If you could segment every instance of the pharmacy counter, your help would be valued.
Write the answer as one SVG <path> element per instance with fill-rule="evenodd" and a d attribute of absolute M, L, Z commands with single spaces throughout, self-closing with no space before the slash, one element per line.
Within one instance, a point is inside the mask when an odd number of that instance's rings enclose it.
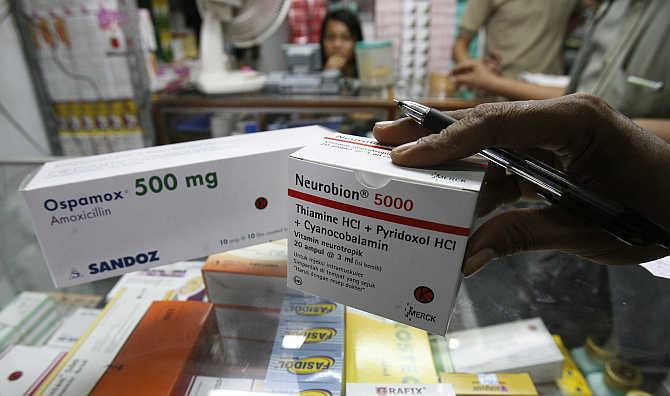
<path fill-rule="evenodd" d="M 217 137 L 232 134 L 298 126 L 317 123 L 335 130 L 346 132 L 354 131 L 362 133 L 370 130 L 375 121 L 394 119 L 398 116 L 397 107 L 391 98 L 356 96 L 326 96 L 250 94 L 234 95 L 205 95 L 191 91 L 184 91 L 179 93 L 163 95 L 153 101 L 152 108 L 155 131 L 155 141 L 159 144 L 165 144 L 210 137 Z M 428 105 L 443 110 L 451 110 L 472 107 L 476 102 L 455 98 L 427 98 L 420 100 Z"/>

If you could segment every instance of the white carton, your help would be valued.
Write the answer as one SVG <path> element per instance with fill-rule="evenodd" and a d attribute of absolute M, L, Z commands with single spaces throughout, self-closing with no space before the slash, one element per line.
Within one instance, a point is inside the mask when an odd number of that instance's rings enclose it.
<path fill-rule="evenodd" d="M 202 301 L 205 296 L 205 290 L 201 272 L 203 261 L 183 261 L 143 270 L 124 274 L 107 294 L 105 298 L 105 302 L 109 302 L 117 293 L 121 288 L 140 288 L 155 287 L 168 288 L 174 292 L 173 299 L 182 301 L 191 300 Z"/>
<path fill-rule="evenodd" d="M 154 300 L 168 300 L 172 298 L 173 292 L 160 287 L 120 289 L 117 294 L 105 307 L 65 356 L 44 380 L 37 390 L 36 394 L 52 396 L 80 395 L 89 394 L 97 382 L 103 375 L 138 323 Z"/>
<path fill-rule="evenodd" d="M 392 165 L 390 157 L 390 148 L 378 145 L 375 140 L 344 135 L 323 137 L 319 144 L 308 146 L 289 157 L 289 246 L 288 285 L 301 291 L 317 295 L 438 334 L 445 334 L 461 278 L 461 265 L 473 218 L 474 208 L 484 173 L 482 164 L 460 162 L 442 170 L 409 169 Z"/>
<path fill-rule="evenodd" d="M 288 130 L 220 138 L 46 163 L 22 190 L 31 212 L 34 228 L 56 287 L 68 286 L 119 275 L 126 272 L 152 267 L 286 237 L 286 171 L 288 154 L 330 133 L 325 129 L 314 126 Z"/>
<path fill-rule="evenodd" d="M 209 301 L 220 307 L 246 309 L 261 311 L 269 309 L 278 313 L 285 293 L 292 290 L 286 288 L 287 245 L 285 240 L 280 240 L 228 251 L 210 256 L 202 268 L 202 275 L 205 283 Z M 253 294 L 248 292 L 254 290 Z"/>
<path fill-rule="evenodd" d="M 534 383 L 544 383 L 553 381 L 561 377 L 562 373 L 564 358 L 549 332 L 540 318 L 535 318 L 451 333 L 446 336 L 454 372 L 487 373 L 491 372 L 508 373 L 527 372 L 531 377 Z"/>
<path fill-rule="evenodd" d="M 217 394 L 238 393 L 234 391 L 239 391 L 240 394 L 251 394 L 254 380 L 249 378 L 235 378 L 219 377 L 197 376 L 193 376 L 186 392 L 186 396 L 208 396 Z"/>
<path fill-rule="evenodd" d="M 27 344 L 32 344 L 38 341 L 42 329 L 46 331 L 43 326 L 50 324 L 56 319 L 58 319 L 58 313 L 54 308 L 54 301 L 49 295 L 45 293 L 24 291 L 18 295 L 0 311 L 0 352 L 10 345 L 20 342 Z"/>
<path fill-rule="evenodd" d="M 3 395 L 33 395 L 36 389 L 44 379 L 64 357 L 66 352 L 60 349 L 43 346 L 36 346 L 14 345 L 4 352 L 0 357 L 0 393 Z"/>
<path fill-rule="evenodd" d="M 69 316 L 65 318 L 63 322 L 46 344 L 47 347 L 57 348 L 69 351 L 100 313 L 101 309 L 85 308 L 76 308 Z"/>

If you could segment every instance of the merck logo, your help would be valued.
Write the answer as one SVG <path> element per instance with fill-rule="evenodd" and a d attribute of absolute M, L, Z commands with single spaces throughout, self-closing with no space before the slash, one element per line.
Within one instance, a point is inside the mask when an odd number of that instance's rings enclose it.
<path fill-rule="evenodd" d="M 404 311 L 404 315 L 410 322 L 414 319 L 420 319 L 424 321 L 429 322 L 436 323 L 436 316 L 428 313 L 416 310 L 410 303 L 406 303 Z"/>

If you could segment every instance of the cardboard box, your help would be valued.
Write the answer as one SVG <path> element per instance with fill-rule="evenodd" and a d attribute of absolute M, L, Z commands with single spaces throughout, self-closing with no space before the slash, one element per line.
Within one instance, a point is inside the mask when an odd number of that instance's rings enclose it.
<path fill-rule="evenodd" d="M 236 307 L 228 308 L 215 305 L 216 311 L 216 317 L 220 333 L 223 337 L 243 340 L 260 341 L 272 343 L 275 337 L 279 321 L 279 309 L 244 307 Z"/>
<path fill-rule="evenodd" d="M 11 347 L 0 356 L 0 392 L 4 395 L 32 395 L 36 389 L 64 356 L 66 352 L 60 349 L 42 346 L 34 346 L 16 345 Z"/>
<path fill-rule="evenodd" d="M 54 307 L 43 316 L 37 324 L 27 333 L 21 339 L 20 344 L 25 345 L 31 345 L 38 346 L 45 345 L 58 328 L 63 323 L 63 316 L 62 312 Z"/>
<path fill-rule="evenodd" d="M 306 389 L 323 389 L 319 384 L 328 384 L 327 393 L 336 388 L 338 394 L 341 389 L 344 354 L 344 307 L 315 297 L 307 296 L 288 296 L 284 299 L 280 321 L 266 375 L 265 386 L 269 391 L 291 393 L 306 392 Z M 305 383 L 318 383 L 306 387 Z"/>
<path fill-rule="evenodd" d="M 274 349 L 269 362 L 265 382 L 265 386 L 269 389 L 276 391 L 281 391 L 290 384 L 310 382 L 324 382 L 341 384 L 343 371 L 343 355 L 342 351 L 337 352 L 325 351 L 282 351 Z"/>
<path fill-rule="evenodd" d="M 252 391 L 254 380 L 247 378 L 228 378 L 201 376 L 194 376 L 191 380 L 187 391 L 184 395 L 189 396 L 212 396 L 218 393 L 225 394 L 225 391 L 238 391 L 245 392 L 245 394 Z"/>
<path fill-rule="evenodd" d="M 281 322 L 314 323 L 341 323 L 344 317 L 344 306 L 319 297 L 309 296 L 286 296 L 283 301 L 280 313 Z"/>
<path fill-rule="evenodd" d="M 145 394 L 168 395 L 185 395 L 193 376 L 197 374 L 198 361 L 211 346 L 214 337 L 218 337 L 212 304 L 194 301 L 158 301 L 153 303 L 93 390 L 91 395 L 132 395 Z"/>
<path fill-rule="evenodd" d="M 152 287 L 161 288 L 165 287 L 174 291 L 173 299 L 181 301 L 189 300 L 198 301 L 202 301 L 205 296 L 205 288 L 200 270 L 205 262 L 199 261 L 184 261 L 125 274 L 121 277 L 110 291 L 106 294 L 106 301 L 111 300 L 115 296 L 119 289 L 126 288 L 141 288 Z"/>
<path fill-rule="evenodd" d="M 30 344 L 35 343 L 35 339 L 41 332 L 40 327 L 48 325 L 59 318 L 58 312 L 54 310 L 54 301 L 48 294 L 36 292 L 23 292 L 18 295 L 0 311 L 0 353 L 6 348 L 12 344 L 25 341 Z M 54 322 L 54 327 L 58 324 Z"/>
<path fill-rule="evenodd" d="M 378 145 L 375 140 L 345 135 L 323 137 L 320 143 L 308 146 L 289 156 L 289 246 L 288 286 L 298 290 L 320 296 L 438 334 L 445 334 L 450 316 L 462 277 L 461 266 L 473 218 L 475 204 L 484 173 L 482 165 L 462 161 L 445 170 L 410 169 L 393 165 L 390 158 L 390 148 Z"/>
<path fill-rule="evenodd" d="M 261 394 L 267 392 L 273 393 L 288 394 L 304 396 L 340 396 L 342 391 L 341 388 L 341 383 L 298 382 L 296 383 L 283 383 L 280 390 L 267 388 L 265 380 L 254 380 L 252 392 Z"/>
<path fill-rule="evenodd" d="M 47 263 L 50 274 L 57 287 L 70 286 L 118 275 L 132 271 L 203 256 L 216 252 L 283 238 L 286 234 L 286 174 L 288 154 L 330 133 L 325 129 L 313 126 L 286 130 L 227 137 L 51 162 L 42 166 L 22 190 L 31 213 L 34 228 Z"/>
<path fill-rule="evenodd" d="M 453 364 L 452 364 L 450 356 L 449 347 L 446 339 L 442 336 L 433 335 L 429 335 L 429 340 L 433 357 L 434 362 L 436 371 L 439 373 L 448 372 L 446 373 L 454 372 Z"/>
<path fill-rule="evenodd" d="M 561 377 L 556 380 L 556 385 L 559 389 L 561 395 L 566 396 L 592 396 L 593 394 L 586 379 L 581 372 L 565 346 L 560 336 L 554 334 L 553 338 L 565 360 Z"/>
<path fill-rule="evenodd" d="M 289 290 L 286 286 L 287 249 L 286 240 L 260 244 L 209 256 L 202 270 L 203 278 L 209 300 L 219 307 L 228 308 L 262 308 L 279 309 L 285 292 Z"/>
<path fill-rule="evenodd" d="M 346 311 L 345 350 L 347 394 L 349 393 L 349 384 L 356 383 L 391 384 L 434 384 L 438 383 L 438 377 L 435 370 L 427 333 L 423 331 L 412 327 L 363 312 L 348 308 Z"/>
<path fill-rule="evenodd" d="M 273 342 L 276 333 L 282 301 L 286 292 L 290 290 L 286 286 L 286 271 L 287 253 L 286 240 L 279 240 L 212 255 L 207 260 L 202 269 L 202 274 L 209 300 L 216 305 L 216 314 L 221 334 L 226 337 Z"/>
<path fill-rule="evenodd" d="M 223 374 L 227 377 L 239 378 L 240 377 L 258 379 L 264 379 L 266 374 L 268 365 L 273 349 L 273 341 L 254 340 L 238 338 L 221 337 L 222 346 L 223 366 L 219 372 Z"/>
<path fill-rule="evenodd" d="M 529 375 L 525 373 L 507 374 L 475 374 L 453 373 L 442 373 L 440 378 L 443 383 L 451 384 L 456 396 L 488 396 L 492 395 L 509 396 L 538 396 L 537 391 Z"/>
<path fill-rule="evenodd" d="M 117 294 L 106 306 L 57 366 L 38 388 L 37 394 L 51 395 L 82 395 L 90 392 L 111 363 L 149 307 L 154 300 L 171 299 L 174 292 L 159 288 L 132 289 L 120 289 Z"/>
<path fill-rule="evenodd" d="M 451 384 L 416 384 L 412 383 L 402 384 L 392 384 L 380 383 L 376 384 L 370 383 L 347 383 L 346 396 L 366 396 L 375 395 L 380 396 L 403 395 L 444 396 L 455 396 Z"/>
<path fill-rule="evenodd" d="M 76 308 L 70 315 L 63 320 L 63 322 L 51 337 L 46 345 L 50 347 L 62 349 L 68 351 L 78 340 L 85 332 L 88 328 L 99 315 L 101 311 L 100 309 L 86 308 Z"/>
<path fill-rule="evenodd" d="M 564 358 L 556 344 L 540 318 L 536 318 L 451 333 L 447 337 L 447 342 L 450 348 L 450 356 L 455 372 L 482 373 L 494 372 L 501 373 L 527 372 L 536 384 L 554 381 L 561 377 Z"/>
<path fill-rule="evenodd" d="M 329 323 L 289 322 L 285 321 L 281 321 L 276 333 L 275 344 L 275 349 L 279 350 L 322 351 L 344 351 L 344 321 Z"/>

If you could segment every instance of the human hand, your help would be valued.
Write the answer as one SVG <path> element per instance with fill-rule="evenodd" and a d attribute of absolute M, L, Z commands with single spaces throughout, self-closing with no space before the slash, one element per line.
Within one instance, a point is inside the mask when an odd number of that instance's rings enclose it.
<path fill-rule="evenodd" d="M 540 149 L 552 159 L 573 181 L 589 190 L 624 204 L 664 227 L 670 228 L 670 211 L 667 205 L 670 188 L 666 173 L 670 166 L 670 145 L 642 129 L 598 98 L 589 95 L 577 94 L 548 100 L 483 104 L 471 109 L 449 112 L 458 121 L 438 134 L 433 134 L 408 118 L 374 126 L 373 134 L 383 144 L 398 145 L 390 155 L 396 165 L 415 167 L 429 167 L 469 156 L 489 147 L 504 147 L 528 154 Z M 555 249 L 579 255 L 595 262 L 607 264 L 636 264 L 669 255 L 669 250 L 658 247 L 628 246 L 598 227 L 559 207 L 551 206 L 540 208 L 512 210 L 493 216 L 471 235 L 465 254 L 463 271 L 467 277 L 478 271 L 493 258 L 527 250 Z M 525 189 L 516 176 L 506 174 L 502 168 L 491 165 L 485 179 L 477 209 L 479 215 L 487 214 L 501 204 L 519 199 Z"/>
<path fill-rule="evenodd" d="M 495 75 L 500 75 L 502 71 L 502 58 L 499 53 L 492 52 L 488 52 L 484 58 L 484 63 Z"/>
<path fill-rule="evenodd" d="M 463 86 L 485 90 L 492 90 L 492 86 L 499 76 L 494 69 L 484 61 L 480 60 L 469 59 L 460 63 L 453 69 L 449 72 L 449 76 L 459 87 Z"/>
<path fill-rule="evenodd" d="M 332 55 L 327 59 L 326 64 L 323 69 L 332 69 L 343 70 L 347 63 L 347 59 L 344 57 L 340 55 Z"/>

